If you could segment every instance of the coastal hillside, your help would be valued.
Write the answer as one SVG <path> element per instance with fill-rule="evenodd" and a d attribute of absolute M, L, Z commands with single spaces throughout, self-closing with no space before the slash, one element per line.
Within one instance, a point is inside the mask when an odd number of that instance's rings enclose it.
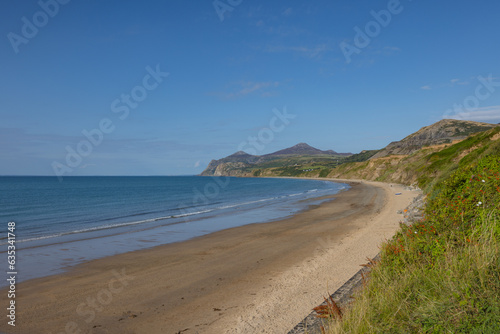
<path fill-rule="evenodd" d="M 453 144 L 446 144 L 427 146 L 408 155 L 394 155 L 371 159 L 365 162 L 347 163 L 332 170 L 328 177 L 338 178 L 359 179 L 407 184 L 417 184 L 421 187 L 429 188 L 436 184 L 439 180 L 449 175 L 460 166 L 468 164 L 479 158 L 491 154 L 500 153 L 500 125 L 490 130 L 472 135 L 465 140 L 457 141 Z"/>
<path fill-rule="evenodd" d="M 462 142 L 426 156 L 428 162 L 416 168 L 418 182 L 424 189 L 427 198 L 423 217 L 411 224 L 400 224 L 400 229 L 392 238 L 381 245 L 380 259 L 370 264 L 373 269 L 368 280 L 361 292 L 354 296 L 354 302 L 344 310 L 341 321 L 332 321 L 328 334 L 365 333 L 500 333 L 500 224 L 500 127 L 472 136 Z M 337 315 L 332 311 L 329 319 L 334 319 Z"/>
<path fill-rule="evenodd" d="M 354 298 L 354 302 L 343 310 L 341 321 L 332 321 L 338 316 L 332 311 L 328 334 L 363 333 L 500 333 L 500 303 L 497 297 L 500 293 L 500 141 L 500 125 L 489 130 L 471 135 L 465 139 L 452 144 L 444 144 L 426 147 L 408 155 L 395 155 L 372 159 L 366 162 L 341 165 L 336 171 L 340 176 L 416 184 L 423 189 L 426 198 L 423 216 L 412 223 L 400 223 L 400 229 L 393 237 L 382 244 L 379 261 L 369 263 L 372 268 L 369 280 Z"/>
<path fill-rule="evenodd" d="M 299 177 L 325 177 L 362 179 L 412 184 L 418 181 L 419 173 L 417 169 L 431 164 L 434 158 L 429 155 L 442 151 L 452 152 L 456 155 L 464 154 L 464 150 L 472 151 L 485 145 L 487 141 L 476 143 L 472 140 L 464 141 L 471 135 L 497 128 L 497 124 L 445 119 L 423 128 L 399 141 L 390 143 L 387 147 L 379 150 L 365 150 L 357 154 L 343 153 L 338 153 L 332 150 L 324 151 L 314 148 L 304 143 L 266 155 L 259 156 L 251 155 L 241 151 L 219 160 L 212 160 L 201 176 L 209 176 L 270 177 L 274 176 Z M 454 156 L 455 161 L 459 160 L 459 156 Z"/>
<path fill-rule="evenodd" d="M 344 158 L 353 155 L 350 153 L 338 153 L 332 150 L 323 151 L 313 147 L 305 143 L 300 143 L 294 146 L 272 153 L 260 156 L 248 154 L 242 151 L 237 152 L 225 158 L 211 161 L 208 166 L 201 174 L 203 176 L 266 176 L 269 174 L 261 172 L 270 169 L 285 169 L 290 167 L 300 172 L 305 169 L 309 169 L 317 165 L 327 165 L 333 167 L 342 162 Z"/>
<path fill-rule="evenodd" d="M 383 157 L 390 155 L 409 155 L 427 146 L 446 144 L 465 139 L 472 134 L 488 130 L 496 126 L 495 124 L 484 123 L 451 119 L 444 119 L 429 126 L 424 127 L 412 134 L 399 141 L 393 142 L 373 156 L 371 159 Z"/>

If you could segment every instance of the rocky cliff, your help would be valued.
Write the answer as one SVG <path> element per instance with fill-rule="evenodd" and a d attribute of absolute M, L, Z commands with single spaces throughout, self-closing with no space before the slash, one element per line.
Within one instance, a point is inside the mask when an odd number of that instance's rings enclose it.
<path fill-rule="evenodd" d="M 393 142 L 373 156 L 371 159 L 381 158 L 390 155 L 408 155 L 417 151 L 427 146 L 445 144 L 451 143 L 458 140 L 462 140 L 474 133 L 488 130 L 498 125 L 493 124 L 459 120 L 449 119 L 445 119 L 429 126 L 423 127 L 418 131 L 406 137 L 400 141 Z"/>

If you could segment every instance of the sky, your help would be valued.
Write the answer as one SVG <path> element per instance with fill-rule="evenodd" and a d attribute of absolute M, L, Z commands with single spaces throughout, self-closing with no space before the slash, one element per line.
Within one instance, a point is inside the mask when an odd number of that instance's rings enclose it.
<path fill-rule="evenodd" d="M 357 153 L 365 149 L 379 149 L 443 118 L 451 118 L 500 123 L 500 2 L 493 0 L 472 1 L 458 0 L 376 0 L 296 1 L 205 0 L 133 1 L 26 0 L 5 2 L 0 13 L 0 70 L 0 175 L 50 175 L 60 177 L 86 175 L 193 175 L 202 172 L 209 162 L 242 150 L 252 154 L 266 154 L 303 142 L 320 149 Z"/>

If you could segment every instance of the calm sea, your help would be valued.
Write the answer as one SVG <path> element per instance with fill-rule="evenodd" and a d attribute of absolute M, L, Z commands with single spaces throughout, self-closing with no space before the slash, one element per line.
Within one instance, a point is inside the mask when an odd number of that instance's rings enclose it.
<path fill-rule="evenodd" d="M 348 185 L 324 181 L 289 179 L 178 176 L 174 177 L 66 177 L 62 183 L 53 177 L 0 177 L 0 229 L 4 229 L 0 236 L 0 250 L 6 257 L 7 245 L 7 222 L 16 222 L 16 238 L 18 281 L 61 272 L 66 268 L 85 261 L 111 255 L 185 240 L 223 229 L 254 223 L 260 223 L 287 217 L 320 202 L 319 197 L 336 193 L 343 189 L 348 189 Z"/>

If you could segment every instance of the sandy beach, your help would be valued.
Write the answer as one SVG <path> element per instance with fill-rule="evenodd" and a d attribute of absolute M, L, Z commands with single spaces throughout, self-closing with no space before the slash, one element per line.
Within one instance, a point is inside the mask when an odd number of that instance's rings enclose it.
<path fill-rule="evenodd" d="M 63 274 L 31 280 L 18 284 L 16 298 L 16 328 L 9 326 L 5 319 L 0 325 L 0 331 L 8 333 L 225 333 L 287 333 L 330 293 L 332 293 L 360 269 L 360 265 L 377 254 L 380 243 L 394 234 L 402 217 L 397 211 L 406 207 L 419 192 L 404 190 L 403 186 L 373 182 L 345 180 L 353 188 L 334 196 L 335 199 L 280 221 L 242 226 L 221 231 L 187 241 L 103 258 L 80 265 Z M 0 292 L 5 306 L 7 292 L 5 289 Z"/>

